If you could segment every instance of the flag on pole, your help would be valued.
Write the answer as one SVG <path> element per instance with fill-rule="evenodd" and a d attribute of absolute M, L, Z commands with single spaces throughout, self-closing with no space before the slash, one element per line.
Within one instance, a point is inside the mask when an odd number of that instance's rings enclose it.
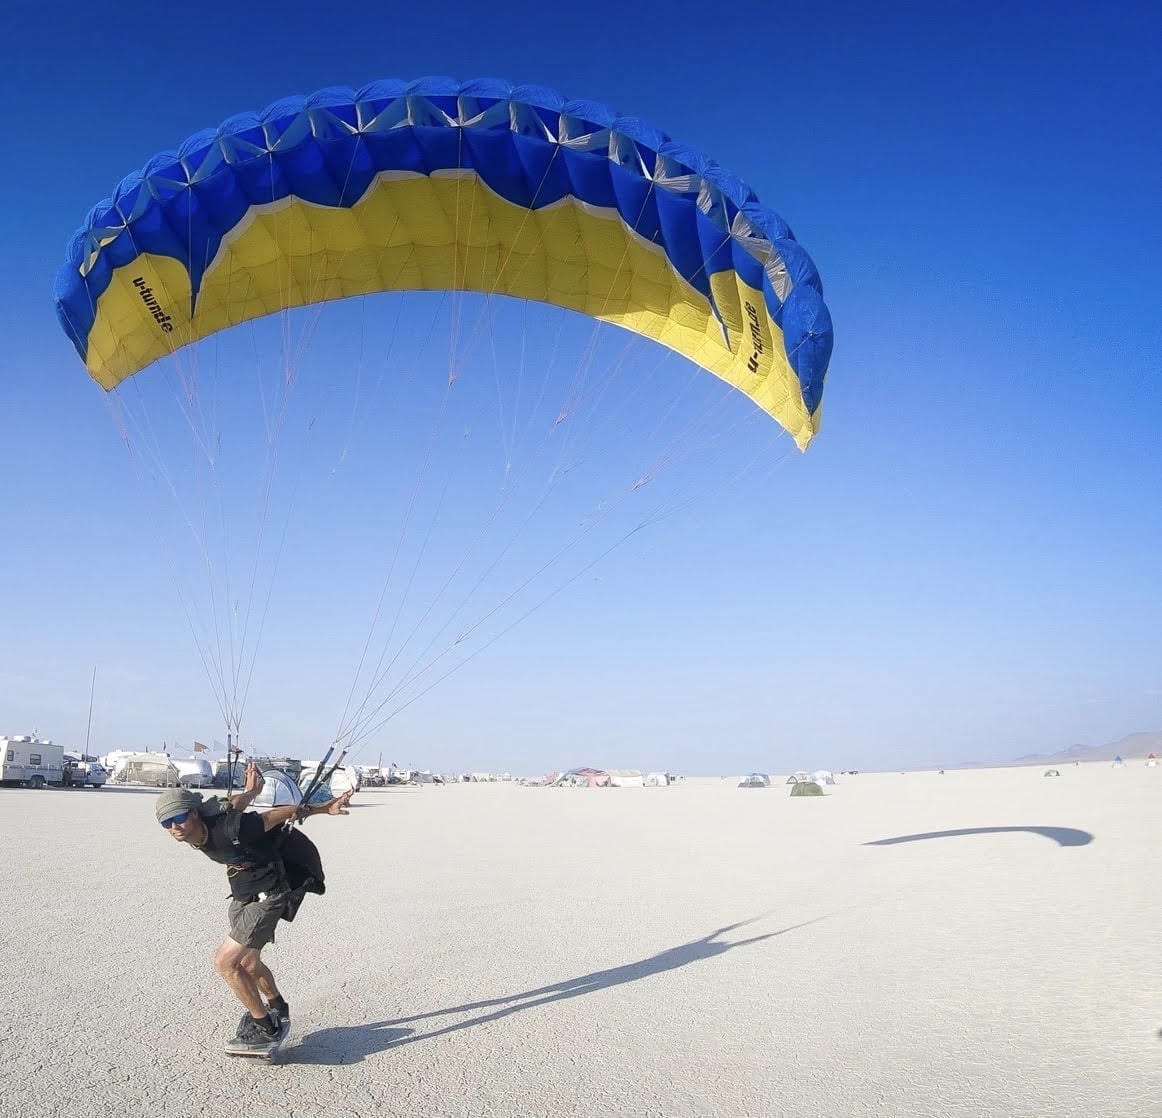
<path fill-rule="evenodd" d="M 193 744 L 193 748 L 194 752 L 201 752 L 208 751 L 208 746 L 202 743 L 195 741 Z"/>

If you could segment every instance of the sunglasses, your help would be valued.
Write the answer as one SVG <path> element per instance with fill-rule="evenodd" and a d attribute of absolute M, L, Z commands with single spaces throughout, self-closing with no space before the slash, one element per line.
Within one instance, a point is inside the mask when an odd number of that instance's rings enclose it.
<path fill-rule="evenodd" d="M 192 809 L 187 809 L 186 811 L 175 815 L 161 821 L 161 826 L 168 830 L 171 826 L 184 824 L 190 816 Z"/>

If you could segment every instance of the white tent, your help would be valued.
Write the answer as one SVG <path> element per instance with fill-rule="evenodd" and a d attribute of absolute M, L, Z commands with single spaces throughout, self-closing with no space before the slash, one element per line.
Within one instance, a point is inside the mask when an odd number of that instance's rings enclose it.
<path fill-rule="evenodd" d="M 353 766 L 340 766 L 331 773 L 329 781 L 324 781 L 311 800 L 324 798 L 319 793 L 327 792 L 327 798 L 336 797 L 350 790 L 358 790 L 361 786 L 359 771 Z M 299 779 L 299 787 L 301 791 L 306 789 L 313 781 L 320 768 L 319 763 L 312 762 L 305 765 Z M 324 776 L 329 771 L 330 765 L 324 771 Z"/>
<path fill-rule="evenodd" d="M 644 778 L 644 786 L 651 787 L 667 786 L 670 783 L 668 774 L 659 772 L 647 773 Z"/>
<path fill-rule="evenodd" d="M 264 785 L 262 790 L 251 804 L 257 808 L 269 808 L 279 806 L 296 806 L 302 802 L 302 791 L 285 772 L 275 769 L 268 769 L 263 772 Z"/>
<path fill-rule="evenodd" d="M 825 770 L 818 770 L 811 774 L 810 780 L 815 783 L 821 785 L 833 785 L 836 783 L 834 775 L 831 771 Z"/>
<path fill-rule="evenodd" d="M 609 782 L 612 787 L 644 787 L 644 779 L 640 770 L 626 769 L 606 769 L 609 777 Z"/>
<path fill-rule="evenodd" d="M 180 781 L 179 772 L 166 753 L 127 753 L 118 758 L 111 779 L 112 784 L 139 784 L 154 787 L 177 787 Z"/>
<path fill-rule="evenodd" d="M 767 774 L 759 773 L 751 773 L 740 781 L 738 785 L 739 788 L 765 788 L 770 786 L 770 778 Z"/>

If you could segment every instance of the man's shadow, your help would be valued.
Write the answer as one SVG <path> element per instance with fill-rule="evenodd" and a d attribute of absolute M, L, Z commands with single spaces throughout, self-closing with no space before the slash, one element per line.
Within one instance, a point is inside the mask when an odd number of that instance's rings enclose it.
<path fill-rule="evenodd" d="M 635 981 L 720 955 L 730 950 L 754 944 L 807 926 L 828 917 L 821 916 L 776 931 L 733 942 L 717 942 L 721 936 L 762 919 L 757 917 L 720 928 L 695 941 L 668 949 L 645 959 L 514 994 L 464 1004 L 365 1025 L 324 1029 L 307 1035 L 286 1054 L 301 1064 L 349 1064 L 384 1050 L 446 1035 L 501 1019 L 517 1012 Z M 435 1018 L 473 1014 L 468 1020 L 420 1031 L 405 1026 Z"/>

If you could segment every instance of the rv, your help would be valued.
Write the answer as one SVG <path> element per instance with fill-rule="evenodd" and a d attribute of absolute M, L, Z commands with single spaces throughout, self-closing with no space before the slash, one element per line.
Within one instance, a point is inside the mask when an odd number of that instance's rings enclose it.
<path fill-rule="evenodd" d="M 69 786 L 75 783 L 84 785 L 86 773 L 70 763 L 66 765 L 63 747 L 54 744 L 49 740 L 42 740 L 30 735 L 0 737 L 0 785 L 20 785 L 39 790 L 47 785 Z"/>
<path fill-rule="evenodd" d="M 177 770 L 181 786 L 189 788 L 208 788 L 214 786 L 214 774 L 210 761 L 200 757 L 191 757 L 187 759 L 171 758 L 171 763 Z"/>

